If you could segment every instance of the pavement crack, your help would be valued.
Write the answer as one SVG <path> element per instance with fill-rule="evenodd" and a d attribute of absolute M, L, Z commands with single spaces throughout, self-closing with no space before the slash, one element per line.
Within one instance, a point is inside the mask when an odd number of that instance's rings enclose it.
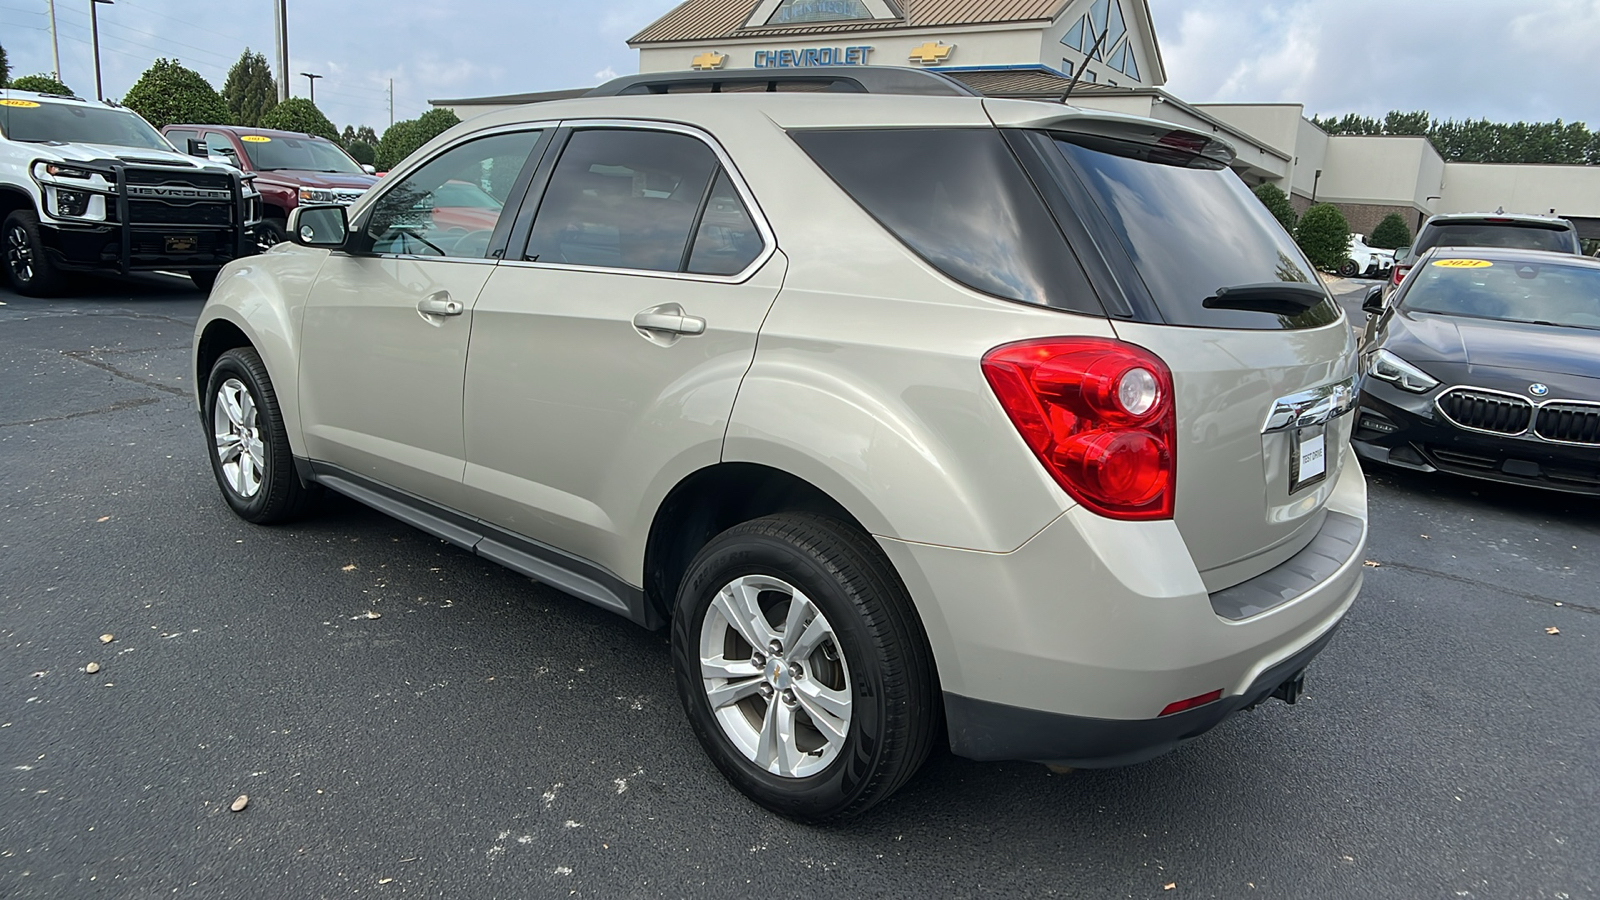
<path fill-rule="evenodd" d="M 90 351 L 61 351 L 63 355 L 88 365 L 101 369 L 126 380 L 180 397 L 189 397 L 189 391 L 180 388 L 176 388 L 154 380 L 123 371 L 104 361 L 93 358 L 89 355 Z"/>
<path fill-rule="evenodd" d="M 1378 572 L 1385 568 L 1393 568 L 1477 588 L 1487 588 L 1528 601 L 1553 606 L 1559 604 L 1561 609 L 1568 609 L 1591 614 L 1600 614 L 1600 607 L 1585 605 L 1524 592 L 1483 581 L 1476 581 L 1461 576 L 1409 564 L 1384 560 Z"/>
<path fill-rule="evenodd" d="M 160 402 L 159 398 L 148 397 L 118 401 L 104 407 L 56 416 L 11 422 L 0 422 L 0 428 L 35 425 L 39 424 L 59 422 L 83 417 L 107 414 L 154 404 Z"/>

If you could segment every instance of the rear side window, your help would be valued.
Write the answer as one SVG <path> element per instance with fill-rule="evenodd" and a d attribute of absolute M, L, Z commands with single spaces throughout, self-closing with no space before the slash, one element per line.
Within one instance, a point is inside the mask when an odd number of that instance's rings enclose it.
<path fill-rule="evenodd" d="M 1414 249 L 1416 254 L 1436 246 L 1491 247 L 1573 253 L 1579 250 L 1575 236 L 1570 230 L 1508 223 L 1478 223 L 1465 222 L 1438 224 L 1425 229 Z"/>
<path fill-rule="evenodd" d="M 1338 320 L 1340 310 L 1329 297 L 1304 312 L 1293 316 L 1247 310 L 1206 308 L 1204 303 L 1221 289 L 1286 282 L 1321 286 L 1313 266 L 1262 204 L 1233 172 L 1210 165 L 1192 166 L 1182 154 L 1161 152 L 1082 135 L 1056 134 L 1053 143 L 1084 186 L 1115 237 L 1127 253 L 1165 322 L 1176 325 L 1251 330 L 1319 327 Z"/>
<path fill-rule="evenodd" d="M 792 138 L 846 192 L 892 234 L 945 275 L 973 289 L 1005 299 L 1097 315 L 1105 314 L 1085 275 L 1044 202 L 996 129 L 882 129 L 797 132 Z"/>

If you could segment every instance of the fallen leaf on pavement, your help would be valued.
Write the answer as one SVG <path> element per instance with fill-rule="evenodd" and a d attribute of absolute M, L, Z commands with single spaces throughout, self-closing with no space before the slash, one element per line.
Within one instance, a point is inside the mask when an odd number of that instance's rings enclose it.
<path fill-rule="evenodd" d="M 1173 882 L 1174 883 L 1168 883 L 1163 886 L 1163 891 L 1169 891 L 1175 889 L 1177 883 Z"/>
<path fill-rule="evenodd" d="M 1364 566 L 1367 567 L 1374 568 L 1381 567 L 1381 563 L 1372 560 L 1368 560 L 1364 562 Z"/>
<path fill-rule="evenodd" d="M 249 800 L 248 795 L 241 794 L 234 800 L 230 806 L 230 811 L 237 812 L 244 810 L 248 804 Z"/>
<path fill-rule="evenodd" d="M 109 516 L 104 516 L 97 519 L 97 523 L 103 523 L 107 521 L 112 517 Z"/>
<path fill-rule="evenodd" d="M 1553 627 L 1547 627 L 1544 632 L 1548 635 L 1556 635 L 1560 634 L 1559 628 Z"/>
<path fill-rule="evenodd" d="M 96 662 L 90 662 L 85 668 L 86 673 L 91 674 L 99 673 L 101 666 Z"/>
<path fill-rule="evenodd" d="M 381 618 L 381 613 L 370 610 L 352 617 L 352 620 L 359 619 L 366 619 L 373 620 Z"/>
<path fill-rule="evenodd" d="M 114 640 L 114 636 L 108 633 L 100 636 L 100 642 L 104 644 L 110 643 Z"/>
<path fill-rule="evenodd" d="M 380 885 L 388 884 L 393 881 L 393 878 L 383 878 L 376 882 Z"/>
<path fill-rule="evenodd" d="M 341 571 L 348 572 L 355 571 L 357 567 L 354 563 L 341 567 Z"/>

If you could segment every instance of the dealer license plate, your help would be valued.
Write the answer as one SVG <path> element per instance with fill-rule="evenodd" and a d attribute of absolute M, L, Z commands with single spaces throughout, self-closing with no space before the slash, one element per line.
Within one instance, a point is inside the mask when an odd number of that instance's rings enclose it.
<path fill-rule="evenodd" d="M 1323 480 L 1327 474 L 1327 438 L 1325 424 L 1311 427 L 1295 429 L 1290 449 L 1291 493 Z"/>
<path fill-rule="evenodd" d="M 184 253 L 195 252 L 199 240 L 193 236 L 165 236 L 165 249 L 167 253 Z"/>

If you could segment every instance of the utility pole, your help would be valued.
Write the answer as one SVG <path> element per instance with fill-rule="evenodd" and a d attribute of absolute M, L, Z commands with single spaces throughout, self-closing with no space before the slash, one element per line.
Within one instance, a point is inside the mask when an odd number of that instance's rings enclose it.
<path fill-rule="evenodd" d="M 391 77 L 388 81 L 389 120 L 390 127 L 394 126 L 394 110 L 393 87 L 393 80 Z"/>
<path fill-rule="evenodd" d="M 97 7 L 100 3 L 112 4 L 115 0 L 91 0 L 90 4 L 91 20 L 91 27 L 97 100 L 104 101 L 102 82 L 100 58 L 98 42 Z"/>
<path fill-rule="evenodd" d="M 276 69 L 279 102 L 289 99 L 287 15 L 286 0 L 273 0 L 276 32 Z"/>
<path fill-rule="evenodd" d="M 50 23 L 50 30 L 52 42 L 52 52 L 54 76 L 57 81 L 61 81 L 58 40 L 57 35 L 54 0 L 48 0 Z"/>
<path fill-rule="evenodd" d="M 314 106 L 315 88 L 315 80 L 324 77 L 319 74 L 307 73 L 303 72 L 299 74 L 308 79 L 309 91 L 309 98 Z"/>

